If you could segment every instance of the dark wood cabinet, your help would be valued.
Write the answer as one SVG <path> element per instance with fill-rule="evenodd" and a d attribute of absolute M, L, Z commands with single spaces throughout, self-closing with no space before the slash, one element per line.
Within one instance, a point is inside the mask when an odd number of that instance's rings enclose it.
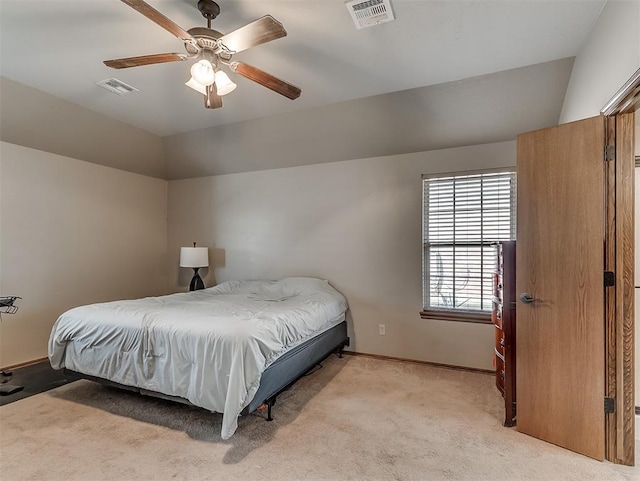
<path fill-rule="evenodd" d="M 515 279 L 516 245 L 515 241 L 507 241 L 496 244 L 496 262 L 494 274 L 492 321 L 495 326 L 495 351 L 496 385 L 503 396 L 505 401 L 505 426 L 514 426 L 516 422 L 516 306 Z"/>

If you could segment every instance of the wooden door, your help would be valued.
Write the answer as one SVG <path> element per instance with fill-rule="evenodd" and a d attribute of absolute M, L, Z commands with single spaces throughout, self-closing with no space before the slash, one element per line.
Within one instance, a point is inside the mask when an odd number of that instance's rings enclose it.
<path fill-rule="evenodd" d="M 516 288 L 519 298 L 517 302 L 517 423 L 519 431 L 600 460 L 604 459 L 605 432 L 604 397 L 604 289 L 603 285 L 605 224 L 604 177 L 604 117 L 598 117 L 518 135 L 517 237 Z"/>

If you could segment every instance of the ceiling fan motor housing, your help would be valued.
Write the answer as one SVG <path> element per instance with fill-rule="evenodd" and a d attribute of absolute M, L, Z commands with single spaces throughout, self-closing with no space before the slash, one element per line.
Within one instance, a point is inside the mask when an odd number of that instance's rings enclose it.
<path fill-rule="evenodd" d="M 195 27 L 188 30 L 188 32 L 192 37 L 196 39 L 197 47 L 190 44 L 184 44 L 188 54 L 192 56 L 197 55 L 203 51 L 210 51 L 215 54 L 219 54 L 221 52 L 221 48 L 218 39 L 222 37 L 222 33 L 212 29 L 203 27 Z"/>

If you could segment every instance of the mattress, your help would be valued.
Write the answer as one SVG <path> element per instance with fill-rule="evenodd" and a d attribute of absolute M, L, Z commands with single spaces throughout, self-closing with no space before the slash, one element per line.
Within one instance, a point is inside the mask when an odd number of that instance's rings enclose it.
<path fill-rule="evenodd" d="M 60 316 L 53 327 L 49 342 L 49 358 L 53 368 L 70 370 L 129 386 L 187 399 L 192 404 L 223 414 L 221 437 L 226 440 L 236 431 L 238 414 L 251 402 L 259 386 L 262 373 L 270 364 L 291 349 L 342 321 L 347 308 L 346 299 L 323 279 L 295 277 L 276 281 L 230 281 L 208 289 L 165 296 L 88 305 L 72 309 Z"/>

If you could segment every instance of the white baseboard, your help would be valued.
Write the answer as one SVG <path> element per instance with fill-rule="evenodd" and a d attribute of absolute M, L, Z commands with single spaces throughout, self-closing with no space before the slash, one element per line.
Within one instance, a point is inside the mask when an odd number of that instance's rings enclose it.
<path fill-rule="evenodd" d="M 640 442 L 640 415 L 635 414 L 635 437 L 636 441 Z"/>

